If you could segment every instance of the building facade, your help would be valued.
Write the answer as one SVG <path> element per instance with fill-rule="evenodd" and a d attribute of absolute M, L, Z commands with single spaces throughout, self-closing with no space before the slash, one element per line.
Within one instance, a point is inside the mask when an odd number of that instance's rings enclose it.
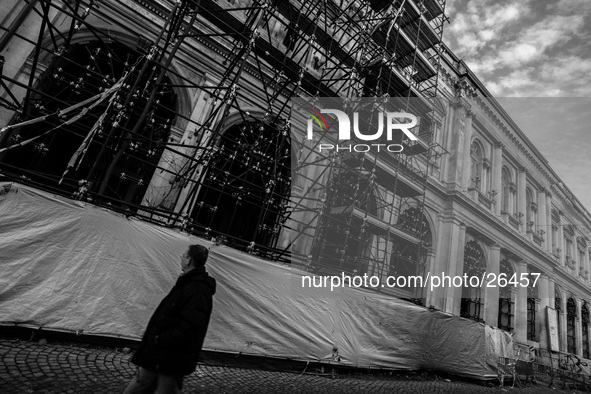
<path fill-rule="evenodd" d="M 446 84 L 443 90 L 452 99 L 446 122 L 447 131 L 440 136 L 442 145 L 450 152 L 433 175 L 433 207 L 439 233 L 437 255 L 445 261 L 457 261 L 458 266 L 448 266 L 458 274 L 483 272 L 533 279 L 531 273 L 540 274 L 535 285 L 485 288 L 476 292 L 464 289 L 437 299 L 440 307 L 451 313 L 482 320 L 486 323 L 515 333 L 515 341 L 544 349 L 550 349 L 546 308 L 556 310 L 556 323 L 550 322 L 557 329 L 560 350 L 588 358 L 589 354 L 589 213 L 563 183 L 540 153 L 463 62 L 448 51 L 443 64 Z"/>
<path fill-rule="evenodd" d="M 339 272 L 386 277 L 403 275 L 504 276 L 507 285 L 377 289 L 417 303 L 513 332 L 517 342 L 549 350 L 548 311 L 555 316 L 560 350 L 589 359 L 589 251 L 591 216 L 469 68 L 441 42 L 446 1 L 383 0 L 271 1 L 238 0 L 204 1 L 131 0 L 113 2 L 40 0 L 27 2 L 5 1 L 0 5 L 2 72 L 0 99 L 0 169 L 6 180 L 24 182 L 222 242 L 239 249 L 321 275 Z M 417 143 L 398 136 L 403 153 L 317 152 L 319 141 L 306 141 L 298 96 L 316 104 L 313 97 L 340 97 L 350 103 L 361 97 L 389 98 L 383 108 L 418 113 Z"/>

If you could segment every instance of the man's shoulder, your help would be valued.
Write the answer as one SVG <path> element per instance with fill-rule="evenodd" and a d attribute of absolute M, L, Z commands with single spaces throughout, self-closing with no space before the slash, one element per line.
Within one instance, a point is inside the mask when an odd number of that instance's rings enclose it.
<path fill-rule="evenodd" d="M 216 290 L 217 284 L 216 280 L 212 277 L 206 272 L 192 273 L 190 272 L 186 274 L 187 276 L 183 281 L 185 286 L 195 291 L 196 291 L 214 294 Z"/>

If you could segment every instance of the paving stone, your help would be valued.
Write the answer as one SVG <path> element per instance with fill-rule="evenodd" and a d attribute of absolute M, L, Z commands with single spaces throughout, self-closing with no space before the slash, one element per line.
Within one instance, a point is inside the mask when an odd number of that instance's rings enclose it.
<path fill-rule="evenodd" d="M 453 379 L 443 379 L 433 374 L 396 374 L 392 376 L 383 373 L 367 374 L 323 374 L 271 371 L 248 367 L 199 364 L 196 372 L 185 379 L 184 393 L 210 393 L 214 394 L 229 393 L 293 393 L 302 394 L 311 393 L 342 394 L 375 393 L 496 393 L 508 392 L 534 394 L 569 392 L 551 389 L 538 385 L 530 386 L 519 389 L 500 389 L 498 385 L 482 384 Z M 12 339 L 0 339 L 0 394 L 37 393 L 41 394 L 60 393 L 91 393 L 104 394 L 121 392 L 137 370 L 129 361 L 131 354 L 114 349 L 85 346 L 75 346 L 56 343 L 43 344 Z"/>

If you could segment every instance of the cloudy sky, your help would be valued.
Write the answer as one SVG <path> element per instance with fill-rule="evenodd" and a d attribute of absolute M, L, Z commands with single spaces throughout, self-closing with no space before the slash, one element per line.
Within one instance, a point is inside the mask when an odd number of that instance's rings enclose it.
<path fill-rule="evenodd" d="M 444 40 L 459 58 L 463 59 L 489 90 L 501 103 L 524 132 L 547 159 L 551 166 L 590 212 L 591 208 L 591 0 L 447 0 L 447 12 L 451 23 L 445 25 Z"/>

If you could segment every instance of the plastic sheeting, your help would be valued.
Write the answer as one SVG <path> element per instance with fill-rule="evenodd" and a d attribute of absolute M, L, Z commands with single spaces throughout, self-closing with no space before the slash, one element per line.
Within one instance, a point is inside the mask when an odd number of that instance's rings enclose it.
<path fill-rule="evenodd" d="M 479 323 L 433 311 L 384 295 L 360 289 L 341 288 L 333 292 L 325 288 L 301 288 L 301 277 L 303 273 L 224 246 L 215 246 L 205 240 L 139 220 L 129 219 L 110 211 L 14 184 L 10 191 L 0 193 L 0 324 L 23 324 L 48 329 L 76 331 L 91 335 L 105 335 L 139 339 L 154 308 L 172 286 L 180 271 L 180 256 L 189 244 L 200 243 L 211 248 L 207 269 L 218 282 L 218 290 L 214 298 L 214 310 L 205 344 L 205 349 L 307 361 L 319 361 L 347 366 L 414 370 L 424 368 L 483 379 L 495 377 L 498 356 L 507 356 L 513 339 L 506 333 Z"/>

